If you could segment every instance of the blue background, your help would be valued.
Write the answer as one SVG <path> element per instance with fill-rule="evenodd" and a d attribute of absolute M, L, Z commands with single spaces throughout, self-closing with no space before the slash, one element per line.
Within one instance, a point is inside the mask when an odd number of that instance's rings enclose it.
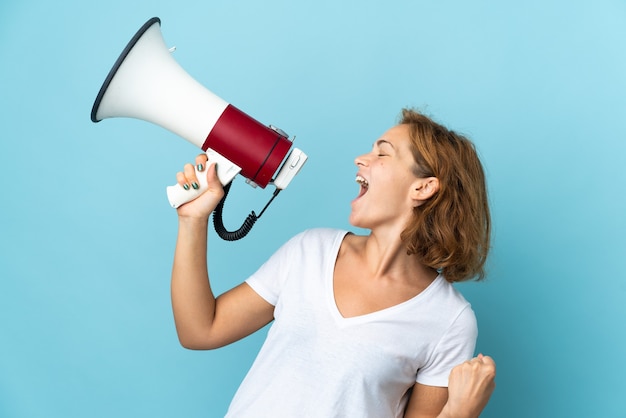
<path fill-rule="evenodd" d="M 239 283 L 289 237 L 310 226 L 348 227 L 349 202 L 356 194 L 354 158 L 395 122 L 402 106 L 415 106 L 475 140 L 487 170 L 494 223 L 494 237 L 488 281 L 458 286 L 474 306 L 481 327 L 477 350 L 492 355 L 498 362 L 497 389 L 483 417 L 626 417 L 626 276 L 626 169 L 626 4 L 623 0 L 502 2 L 494 0 L 280 1 L 28 1 L 5 0 L 0 3 L 0 202 L 0 417 L 220 417 L 263 341 L 263 332 L 215 352 L 191 352 L 178 346 L 170 310 L 169 279 L 177 222 L 163 191 L 180 167 L 199 151 L 170 132 L 142 121 L 120 118 L 93 124 L 89 117 L 92 103 L 110 67 L 133 34 L 149 17 L 160 16 L 165 42 L 177 48 L 175 59 L 203 85 L 263 123 L 276 125 L 296 137 L 296 145 L 309 155 L 310 161 L 244 240 L 228 244 L 210 232 L 211 273 L 217 293 Z M 237 178 L 227 203 L 226 226 L 236 226 L 251 209 L 259 209 L 272 191 L 252 189 Z"/>

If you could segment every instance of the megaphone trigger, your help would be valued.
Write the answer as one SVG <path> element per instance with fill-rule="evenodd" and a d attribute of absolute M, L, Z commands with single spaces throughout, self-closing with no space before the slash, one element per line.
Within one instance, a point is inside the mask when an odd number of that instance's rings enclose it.
<path fill-rule="evenodd" d="M 195 199 L 207 190 L 207 186 L 206 172 L 199 172 L 196 167 L 196 173 L 199 183 L 199 189 L 194 189 L 186 190 L 178 184 L 166 188 L 167 197 L 170 204 L 173 208 L 177 208 L 186 203 Z M 231 182 L 236 175 L 240 173 L 241 168 L 223 156 L 209 148 L 206 152 L 208 159 L 206 166 L 208 167 L 211 163 L 216 163 L 217 173 L 219 179 L 224 187 Z"/>

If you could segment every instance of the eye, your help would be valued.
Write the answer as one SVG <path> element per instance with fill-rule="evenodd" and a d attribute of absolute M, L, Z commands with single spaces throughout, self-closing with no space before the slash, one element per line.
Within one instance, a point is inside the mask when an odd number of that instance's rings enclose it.
<path fill-rule="evenodd" d="M 386 150 L 382 149 L 378 148 L 380 149 L 375 150 L 374 152 L 377 156 L 378 157 L 385 157 L 390 155 Z"/>
<path fill-rule="evenodd" d="M 378 157 L 387 157 L 392 155 L 394 149 L 392 144 L 386 140 L 380 139 L 375 143 L 373 148 L 372 153 Z"/>

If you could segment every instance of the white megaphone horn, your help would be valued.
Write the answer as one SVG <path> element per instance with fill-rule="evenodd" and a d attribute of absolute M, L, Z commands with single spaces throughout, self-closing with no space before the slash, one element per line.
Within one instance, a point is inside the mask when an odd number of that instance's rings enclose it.
<path fill-rule="evenodd" d="M 222 238 L 232 240 L 244 237 L 279 191 L 285 189 L 307 160 L 306 154 L 295 147 L 291 152 L 292 140 L 281 130 L 272 126 L 265 126 L 211 92 L 186 73 L 174 59 L 161 34 L 159 18 L 155 17 L 145 23 L 126 46 L 106 78 L 95 100 L 91 114 L 91 121 L 98 122 L 105 118 L 124 117 L 140 119 L 161 126 L 200 148 L 207 153 L 210 162 L 217 162 L 217 174 L 227 193 L 232 179 L 240 173 L 250 185 L 265 188 L 269 183 L 277 187 L 272 198 L 258 216 L 253 211 L 239 231 L 227 232 L 221 223 L 222 200 L 214 215 L 215 228 Z M 194 199 L 207 189 L 206 175 L 198 175 L 201 184 L 198 189 L 186 190 L 179 185 L 167 187 L 168 200 L 174 208 Z"/>

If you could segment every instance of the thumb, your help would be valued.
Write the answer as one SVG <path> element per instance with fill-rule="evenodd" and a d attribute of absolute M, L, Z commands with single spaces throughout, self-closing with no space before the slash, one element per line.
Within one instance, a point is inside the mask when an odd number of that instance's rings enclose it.
<path fill-rule="evenodd" d="M 207 181 L 207 185 L 210 190 L 217 190 L 222 189 L 222 185 L 219 178 L 217 174 L 217 163 L 213 162 L 209 165 L 206 175 Z"/>

